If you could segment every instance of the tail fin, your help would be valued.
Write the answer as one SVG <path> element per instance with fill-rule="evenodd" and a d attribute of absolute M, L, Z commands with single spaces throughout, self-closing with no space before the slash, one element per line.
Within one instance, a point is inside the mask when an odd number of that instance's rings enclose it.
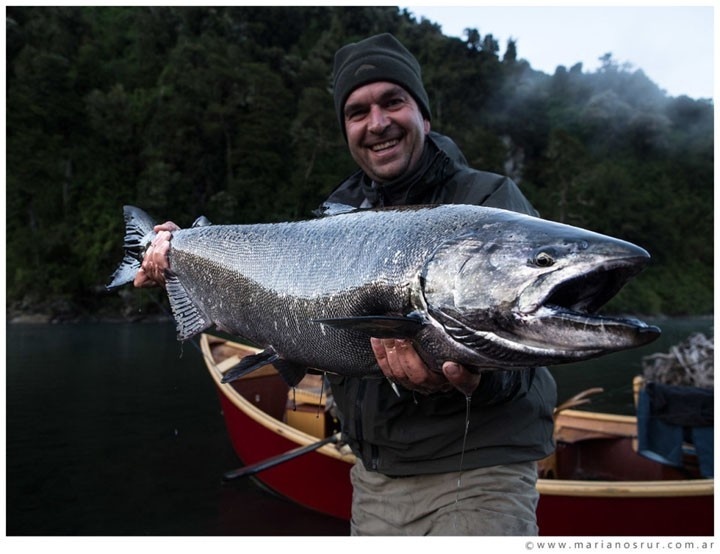
<path fill-rule="evenodd" d="M 154 236 L 153 228 L 155 224 L 148 214 L 142 210 L 133 206 L 124 206 L 124 216 L 126 227 L 126 233 L 124 241 L 125 257 L 111 277 L 111 281 L 106 287 L 109 291 L 133 281 L 139 269 L 146 248 Z"/>

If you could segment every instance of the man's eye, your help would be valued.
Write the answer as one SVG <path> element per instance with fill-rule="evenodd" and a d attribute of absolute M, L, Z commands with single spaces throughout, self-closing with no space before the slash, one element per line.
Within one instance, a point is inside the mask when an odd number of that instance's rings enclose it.
<path fill-rule="evenodd" d="M 360 119 L 364 116 L 365 112 L 361 110 L 356 110 L 348 112 L 345 115 L 346 119 L 351 120 L 355 120 Z"/>

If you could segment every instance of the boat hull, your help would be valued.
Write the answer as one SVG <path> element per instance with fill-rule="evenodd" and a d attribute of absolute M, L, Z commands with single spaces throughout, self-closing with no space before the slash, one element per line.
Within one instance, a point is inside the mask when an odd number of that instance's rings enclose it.
<path fill-rule="evenodd" d="M 319 452 L 311 452 L 297 458 L 261 472 L 256 476 L 260 481 L 278 494 L 306 507 L 334 517 L 349 520 L 352 490 L 349 474 L 351 464 Z M 298 442 L 270 430 L 247 415 L 234 404 L 223 392 L 219 391 L 220 402 L 231 443 L 236 453 L 244 465 L 250 465 L 281 454 L 298 447 Z"/>
<path fill-rule="evenodd" d="M 613 458 L 633 460 L 619 463 L 640 476 L 636 480 L 576 479 L 540 478 L 537 485 L 540 496 L 537 511 L 539 531 L 541 536 L 712 536 L 714 532 L 713 479 L 680 479 L 668 474 L 669 469 L 634 454 L 631 443 L 636 423 L 632 417 L 567 410 L 559 428 L 559 435 L 571 443 L 581 443 L 585 438 L 589 449 L 557 450 L 553 468 L 561 468 L 573 458 L 574 467 L 590 475 L 604 462 L 596 449 L 597 439 L 610 441 Z M 265 375 L 241 384 L 221 384 L 221 364 L 208 362 L 208 368 L 216 384 L 229 436 L 235 451 L 243 464 L 250 465 L 315 442 L 318 438 L 289 426 L 279 417 L 270 416 L 268 406 L 283 401 L 273 398 L 278 380 L 270 368 Z M 355 457 L 340 452 L 331 444 L 261 472 L 256 476 L 265 486 L 301 505 L 334 517 L 349 520 L 352 495 L 349 472 Z M 207 335 L 203 335 L 202 346 L 207 361 L 213 358 Z M 287 389 L 280 392 L 287 398 Z"/>
<path fill-rule="evenodd" d="M 618 490 L 614 496 L 563 495 L 561 491 L 543 492 L 540 484 L 541 492 L 537 510 L 538 527 L 542 536 L 713 536 L 713 495 L 688 496 L 685 491 L 679 496 L 669 496 L 669 491 L 662 491 L 665 496 L 650 496 L 640 491 L 636 497 Z"/>

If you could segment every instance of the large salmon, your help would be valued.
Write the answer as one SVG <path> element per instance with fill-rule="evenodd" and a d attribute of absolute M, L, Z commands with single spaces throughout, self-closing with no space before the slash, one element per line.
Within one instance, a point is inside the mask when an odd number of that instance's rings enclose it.
<path fill-rule="evenodd" d="M 428 366 L 439 371 L 444 360 L 456 361 L 475 371 L 520 368 L 579 361 L 646 344 L 659 336 L 659 329 L 634 319 L 603 317 L 595 313 L 650 261 L 648 253 L 636 245 L 586 230 L 504 210 L 466 205 L 446 205 L 357 211 L 297 222 L 247 225 L 207 225 L 173 232 L 166 288 L 181 341 L 213 326 L 266 348 L 225 377 L 228 381 L 267 363 L 273 363 L 292 386 L 311 368 L 352 376 L 381 376 L 367 336 L 410 338 Z M 107 287 L 112 289 L 133 280 L 144 251 L 154 236 L 151 217 L 138 208 L 126 206 L 125 258 Z"/>

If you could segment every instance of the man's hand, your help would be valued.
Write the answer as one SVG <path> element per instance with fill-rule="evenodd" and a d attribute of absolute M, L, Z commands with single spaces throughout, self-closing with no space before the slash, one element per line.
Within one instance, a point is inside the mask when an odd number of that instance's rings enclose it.
<path fill-rule="evenodd" d="M 167 254 L 169 250 L 173 232 L 180 229 L 175 223 L 169 221 L 159 225 L 155 225 L 154 230 L 157 234 L 146 251 L 140 268 L 137 273 L 133 283 L 135 287 L 141 288 L 165 285 L 165 279 L 164 272 L 169 266 Z"/>
<path fill-rule="evenodd" d="M 371 345 L 379 365 L 385 376 L 392 381 L 408 389 L 427 394 L 434 392 L 445 392 L 450 390 L 454 387 L 468 397 L 478 386 L 480 379 L 480 375 L 471 373 L 459 364 L 452 362 L 444 362 L 443 367 L 443 376 L 430 370 L 417 353 L 410 341 L 399 339 L 383 339 L 371 338 Z"/>

